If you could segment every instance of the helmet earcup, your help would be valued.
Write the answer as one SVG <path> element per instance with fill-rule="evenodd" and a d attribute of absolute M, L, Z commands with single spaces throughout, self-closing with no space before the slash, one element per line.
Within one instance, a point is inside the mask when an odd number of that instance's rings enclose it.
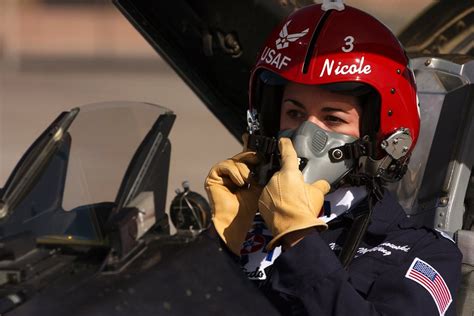
<path fill-rule="evenodd" d="M 257 103 L 260 109 L 257 111 L 260 113 L 259 118 L 262 127 L 261 133 L 266 136 L 272 137 L 277 135 L 280 129 L 280 119 L 281 103 L 283 95 L 284 87 L 283 85 L 271 85 L 265 84 L 261 82 L 261 86 L 259 90 L 259 94 L 257 96 Z"/>

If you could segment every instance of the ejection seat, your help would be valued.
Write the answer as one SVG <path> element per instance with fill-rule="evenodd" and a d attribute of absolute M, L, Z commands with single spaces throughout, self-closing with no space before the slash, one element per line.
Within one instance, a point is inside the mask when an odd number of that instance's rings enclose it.
<path fill-rule="evenodd" d="M 474 57 L 464 55 L 446 56 L 436 57 L 419 57 L 411 60 L 417 83 L 420 105 L 421 126 L 419 139 L 410 161 L 407 173 L 401 181 L 390 187 L 398 196 L 407 214 L 418 223 L 433 227 L 455 241 L 463 254 L 463 264 L 462 268 L 463 280 L 458 292 L 457 309 L 458 315 L 474 316 L 474 175 L 472 171 L 474 159 Z"/>

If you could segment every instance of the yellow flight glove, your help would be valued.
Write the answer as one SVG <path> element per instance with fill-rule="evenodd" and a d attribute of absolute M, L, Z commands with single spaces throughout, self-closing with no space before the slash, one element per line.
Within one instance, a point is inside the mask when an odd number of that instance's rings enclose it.
<path fill-rule="evenodd" d="M 205 183 L 205 187 L 211 206 L 213 213 L 213 223 L 219 235 L 233 253 L 239 256 L 242 245 L 251 226 L 258 208 L 258 199 L 263 188 L 250 180 L 251 172 L 248 166 L 254 166 L 259 162 L 255 152 L 243 152 L 231 158 L 219 163 L 211 169 Z"/>
<path fill-rule="evenodd" d="M 273 175 L 269 182 L 264 188 L 259 200 L 259 211 L 271 232 L 272 232 L 273 238 L 266 248 L 269 250 L 280 244 L 282 237 L 291 232 L 311 227 L 327 228 L 326 223 L 318 218 L 319 214 L 324 202 L 324 195 L 328 193 L 330 189 L 329 183 L 323 179 L 312 184 L 305 183 L 303 176 L 298 167 L 298 159 L 290 138 L 280 138 L 279 145 L 281 156 L 281 169 Z"/>

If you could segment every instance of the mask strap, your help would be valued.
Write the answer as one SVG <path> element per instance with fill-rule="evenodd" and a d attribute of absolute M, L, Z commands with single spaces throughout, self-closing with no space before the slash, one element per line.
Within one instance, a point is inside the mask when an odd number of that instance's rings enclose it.
<path fill-rule="evenodd" d="M 369 194 L 368 199 L 368 203 L 362 203 L 353 211 L 354 215 L 354 219 L 348 234 L 348 236 L 343 246 L 339 255 L 339 258 L 344 268 L 347 269 L 353 259 L 362 240 L 365 235 L 376 203 L 382 199 L 383 195 L 383 190 L 378 180 L 372 177 L 372 181 L 367 186 Z"/>
<path fill-rule="evenodd" d="M 371 156 L 371 143 L 369 137 L 364 137 L 353 142 L 345 144 L 341 146 L 330 149 L 328 153 L 330 158 L 331 162 L 339 162 L 345 160 L 356 160 L 363 156 Z"/>

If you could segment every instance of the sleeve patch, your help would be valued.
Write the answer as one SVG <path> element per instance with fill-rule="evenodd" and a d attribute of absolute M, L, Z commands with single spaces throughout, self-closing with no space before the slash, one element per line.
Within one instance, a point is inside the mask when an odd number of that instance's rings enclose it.
<path fill-rule="evenodd" d="M 433 267 L 419 258 L 415 258 L 410 267 L 406 272 L 405 277 L 414 281 L 424 287 L 430 294 L 434 300 L 438 309 L 440 315 L 443 316 L 449 307 L 453 300 L 450 291 L 443 278 Z"/>

